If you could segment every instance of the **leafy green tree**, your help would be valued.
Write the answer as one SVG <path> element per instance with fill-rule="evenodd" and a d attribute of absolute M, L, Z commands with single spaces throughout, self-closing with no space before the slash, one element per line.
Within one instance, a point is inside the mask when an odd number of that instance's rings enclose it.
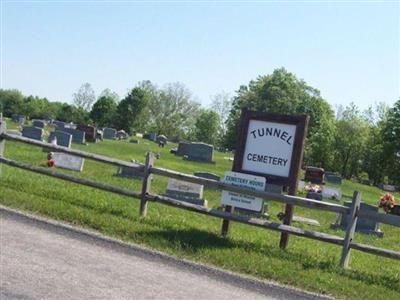
<path fill-rule="evenodd" d="M 139 87 L 134 87 L 128 94 L 118 105 L 117 110 L 117 117 L 119 128 L 123 129 L 129 133 L 132 132 L 133 129 L 140 130 L 143 123 L 141 117 L 142 112 L 143 112 L 148 104 L 149 100 L 149 95 L 146 90 Z"/>
<path fill-rule="evenodd" d="M 180 82 L 167 84 L 165 88 L 160 89 L 148 82 L 142 82 L 143 86 L 149 93 L 150 100 L 149 102 L 147 114 L 148 118 L 148 130 L 154 131 L 159 134 L 164 134 L 170 137 L 182 137 L 187 138 L 192 135 L 197 117 L 200 111 L 199 110 L 200 105 L 196 102 L 192 100 L 191 92 Z"/>
<path fill-rule="evenodd" d="M 20 91 L 13 89 L 15 90 L 8 90 L 0 89 L 0 109 L 6 117 L 11 117 L 13 113 L 14 114 L 23 114 L 23 105 L 24 97 Z"/>
<path fill-rule="evenodd" d="M 77 92 L 73 94 L 73 102 L 75 106 L 82 109 L 86 111 L 90 111 L 91 108 L 96 99 L 95 93 L 93 89 L 89 83 L 84 83 L 78 90 Z"/>
<path fill-rule="evenodd" d="M 109 88 L 105 88 L 100 94 L 98 98 L 99 99 L 103 97 L 108 97 L 113 99 L 115 103 L 117 103 L 121 100 L 120 99 L 119 95 L 115 92 L 109 89 Z"/>
<path fill-rule="evenodd" d="M 382 134 L 383 142 L 383 152 L 385 157 L 386 163 L 386 172 L 388 176 L 389 182 L 400 185 L 400 124 L 400 98 L 388 112 L 387 119 L 386 123 L 383 126 Z"/>
<path fill-rule="evenodd" d="M 336 124 L 337 128 L 334 147 L 335 151 L 335 164 L 343 177 L 350 178 L 354 175 L 355 177 L 359 173 L 363 162 L 362 160 L 367 140 L 370 133 L 370 129 L 367 122 L 365 120 L 361 115 L 357 107 L 352 103 L 346 107 Z"/>
<path fill-rule="evenodd" d="M 227 121 L 232 105 L 232 98 L 229 93 L 222 92 L 212 97 L 211 110 L 215 111 L 219 116 L 219 125 L 217 143 L 219 146 L 223 145 L 224 141 L 223 140 L 226 134 L 227 130 Z"/>
<path fill-rule="evenodd" d="M 96 102 L 93 106 L 91 111 L 90 116 L 97 126 L 105 127 L 108 126 L 114 126 L 116 117 L 117 105 L 114 98 L 110 96 L 101 96 Z"/>
<path fill-rule="evenodd" d="M 220 119 L 219 115 L 215 111 L 209 110 L 204 110 L 199 116 L 196 121 L 195 126 L 194 132 L 196 140 L 202 142 L 209 144 L 215 145 L 217 141 L 218 137 L 219 125 Z"/>
<path fill-rule="evenodd" d="M 308 137 L 304 160 L 306 164 L 330 168 L 333 163 L 333 156 L 329 150 L 333 146 L 335 130 L 335 123 L 333 111 L 329 104 L 320 96 L 320 92 L 316 89 L 308 85 L 302 80 L 298 79 L 295 75 L 282 68 L 274 70 L 271 75 L 261 76 L 256 79 L 251 81 L 247 86 L 241 86 L 234 97 L 231 110 L 227 122 L 227 130 L 224 141 L 224 146 L 231 149 L 236 146 L 236 142 L 241 109 L 244 108 L 257 111 L 285 114 L 308 114 L 310 118 L 308 133 Z"/>

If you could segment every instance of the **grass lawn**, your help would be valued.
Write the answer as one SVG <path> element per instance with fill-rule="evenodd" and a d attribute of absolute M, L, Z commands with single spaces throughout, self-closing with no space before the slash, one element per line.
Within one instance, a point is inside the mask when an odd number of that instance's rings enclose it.
<path fill-rule="evenodd" d="M 230 235 L 227 239 L 220 236 L 221 220 L 150 202 L 147 218 L 139 219 L 139 201 L 105 192 L 2 165 L 0 165 L 0 203 L 7 206 L 20 209 L 96 230 L 113 237 L 145 245 L 164 252 L 233 271 L 252 275 L 264 279 L 271 279 L 308 290 L 333 295 L 338 298 L 359 299 L 400 299 L 400 262 L 352 250 L 349 270 L 344 270 L 338 267 L 341 247 L 303 238 L 291 236 L 288 249 L 284 252 L 278 247 L 280 233 L 248 226 L 242 224 L 232 223 Z M 232 162 L 226 158 L 231 155 L 215 152 L 216 165 L 184 161 L 168 152 L 174 145 L 169 144 L 162 150 L 156 144 L 139 138 L 141 144 L 132 144 L 125 141 L 105 141 L 87 146 L 73 144 L 74 148 L 126 160 L 135 159 L 144 163 L 146 151 L 160 152 L 161 156 L 156 162 L 156 166 L 162 167 L 190 174 L 196 171 L 209 171 L 222 176 L 224 172 L 231 169 Z M 113 176 L 118 168 L 89 160 L 85 160 L 84 170 L 81 174 L 72 171 L 58 170 L 113 185 L 140 191 L 142 181 Z M 45 164 L 46 154 L 40 148 L 7 141 L 5 149 L 5 157 L 38 165 Z M 400 251 L 400 228 L 386 225 L 380 225 L 385 237 L 381 238 L 356 233 L 355 241 L 389 249 Z M 317 227 L 294 223 L 298 227 L 344 236 L 344 231 L 330 229 L 330 224 L 336 220 L 336 214 L 296 207 L 295 214 L 316 219 L 322 224 Z M 379 189 L 344 180 L 341 190 L 345 196 L 351 197 L 354 189 L 362 192 L 362 200 L 374 205 L 382 194 Z M 220 203 L 220 192 L 206 190 L 205 195 L 210 207 L 218 207 Z M 168 178 L 155 177 L 152 184 L 152 192 L 164 193 Z M 276 202 L 269 202 L 269 211 L 272 220 L 278 221 L 276 216 L 283 206 Z M 395 199 L 400 199 L 398 192 Z"/>

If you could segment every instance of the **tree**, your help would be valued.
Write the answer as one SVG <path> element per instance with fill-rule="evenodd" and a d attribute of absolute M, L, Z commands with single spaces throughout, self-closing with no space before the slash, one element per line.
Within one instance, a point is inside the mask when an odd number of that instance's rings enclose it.
<path fill-rule="evenodd" d="M 118 105 L 117 110 L 117 117 L 119 128 L 123 129 L 129 133 L 131 133 L 133 129 L 139 130 L 143 126 L 143 122 L 141 122 L 141 114 L 145 109 L 149 101 L 149 96 L 147 92 L 143 89 L 139 87 L 134 87 L 128 94 Z"/>
<path fill-rule="evenodd" d="M 223 143 L 223 138 L 225 137 L 227 129 L 227 120 L 231 109 L 232 103 L 232 97 L 227 93 L 223 92 L 221 93 L 216 95 L 212 97 L 211 109 L 216 112 L 219 116 L 219 118 L 218 141 L 217 140 L 218 145 L 222 145 Z"/>
<path fill-rule="evenodd" d="M 91 111 L 90 116 L 97 126 L 105 127 L 108 126 L 110 127 L 115 125 L 116 121 L 116 117 L 117 105 L 114 98 L 110 96 L 101 96 L 96 102 L 93 106 Z"/>
<path fill-rule="evenodd" d="M 93 104 L 96 100 L 96 97 L 93 89 L 89 83 L 84 83 L 78 90 L 77 92 L 73 94 L 73 102 L 75 106 L 82 109 L 89 112 Z"/>
<path fill-rule="evenodd" d="M 386 159 L 386 166 L 387 174 L 391 183 L 396 184 L 400 184 L 400 124 L 400 98 L 388 112 L 386 123 L 383 126 L 382 134 L 383 144 L 383 152 Z"/>
<path fill-rule="evenodd" d="M 306 164 L 324 167 L 331 167 L 333 163 L 333 155 L 330 154 L 334 140 L 335 126 L 333 110 L 327 102 L 320 96 L 320 92 L 316 89 L 308 85 L 302 80 L 298 79 L 295 75 L 282 68 L 273 71 L 272 75 L 261 76 L 254 80 L 250 81 L 247 86 L 240 86 L 232 102 L 232 107 L 227 120 L 227 131 L 224 140 L 224 146 L 231 149 L 235 148 L 241 108 L 245 108 L 256 111 L 286 114 L 306 114 L 310 116 L 310 120 L 307 138 L 306 148 L 304 160 Z"/>
<path fill-rule="evenodd" d="M 9 117 L 11 117 L 13 113 L 14 114 L 22 114 L 23 112 L 23 105 L 24 97 L 20 91 L 13 89 L 15 90 L 6 90 L 0 89 L 0 111 L 3 112 L 4 116 Z"/>
<path fill-rule="evenodd" d="M 108 97 L 113 99 L 115 103 L 117 103 L 121 100 L 120 99 L 119 95 L 115 92 L 109 89 L 109 88 L 105 88 L 100 94 L 98 98 L 99 99 L 103 97 Z"/>
<path fill-rule="evenodd" d="M 215 111 L 209 110 L 203 110 L 200 114 L 195 123 L 195 128 L 194 132 L 196 140 L 202 142 L 209 144 L 215 145 L 217 141 L 218 137 L 219 125 L 220 119 L 219 115 Z"/>
<path fill-rule="evenodd" d="M 363 163 L 362 159 L 365 151 L 365 147 L 369 134 L 369 128 L 367 123 L 358 110 L 354 103 L 350 103 L 343 111 L 341 119 L 337 120 L 337 132 L 335 138 L 335 162 L 339 171 L 343 177 L 350 178 L 354 175 L 358 174 Z"/>
<path fill-rule="evenodd" d="M 145 86 L 150 96 L 150 100 L 148 108 L 149 124 L 148 129 L 154 131 L 159 134 L 164 134 L 170 137 L 183 137 L 187 138 L 191 136 L 199 111 L 200 104 L 192 100 L 191 92 L 181 83 L 171 83 L 166 85 L 166 87 L 160 90 L 149 82 L 145 82 Z"/>

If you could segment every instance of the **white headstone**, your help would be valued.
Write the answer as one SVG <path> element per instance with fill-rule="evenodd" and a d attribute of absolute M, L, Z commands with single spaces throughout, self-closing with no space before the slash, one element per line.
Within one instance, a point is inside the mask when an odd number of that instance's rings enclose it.
<path fill-rule="evenodd" d="M 336 200 L 340 200 L 341 198 L 341 190 L 337 188 L 328 187 L 324 186 L 323 188 L 322 186 L 322 196 L 324 197 L 331 198 L 335 198 Z"/>
<path fill-rule="evenodd" d="M 84 160 L 83 158 L 63 153 L 58 152 L 54 152 L 56 153 L 53 153 L 52 158 L 55 162 L 55 166 L 58 167 L 67 169 L 81 172 L 83 170 Z"/>

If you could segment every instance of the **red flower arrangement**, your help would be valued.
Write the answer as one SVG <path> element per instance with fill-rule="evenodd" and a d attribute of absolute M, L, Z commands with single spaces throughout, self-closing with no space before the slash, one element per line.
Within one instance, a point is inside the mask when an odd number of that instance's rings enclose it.
<path fill-rule="evenodd" d="M 306 185 L 304 189 L 305 189 L 306 192 L 321 193 L 322 191 L 320 186 L 318 185 L 313 185 L 309 184 L 311 185 Z"/>
<path fill-rule="evenodd" d="M 47 162 L 47 166 L 49 167 L 53 167 L 55 164 L 55 160 L 53 159 L 49 159 Z"/>
<path fill-rule="evenodd" d="M 383 196 L 382 196 L 378 203 L 378 207 L 383 209 L 385 212 L 386 213 L 390 213 L 392 209 L 396 206 L 396 201 L 395 203 L 394 197 L 391 193 L 387 193 Z"/>

